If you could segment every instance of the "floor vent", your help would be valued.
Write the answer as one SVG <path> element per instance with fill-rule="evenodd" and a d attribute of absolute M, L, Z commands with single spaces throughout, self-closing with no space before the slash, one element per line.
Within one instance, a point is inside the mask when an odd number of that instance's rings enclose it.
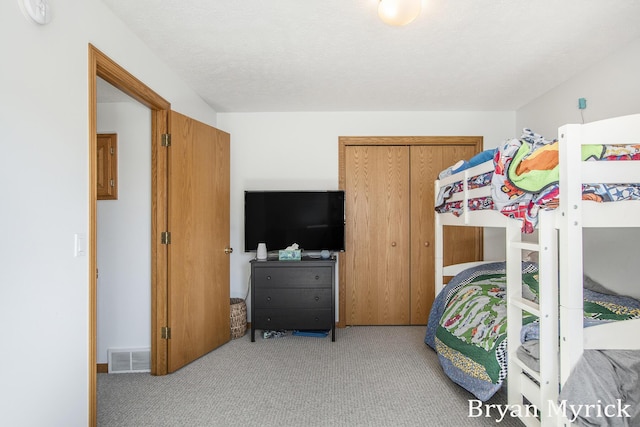
<path fill-rule="evenodd" d="M 140 349 L 108 349 L 108 373 L 127 373 L 150 372 L 150 349 L 146 348 Z"/>

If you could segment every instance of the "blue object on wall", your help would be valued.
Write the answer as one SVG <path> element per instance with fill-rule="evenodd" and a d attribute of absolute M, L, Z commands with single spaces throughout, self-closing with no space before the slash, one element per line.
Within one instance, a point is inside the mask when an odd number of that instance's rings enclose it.
<path fill-rule="evenodd" d="M 578 101 L 578 108 L 582 110 L 582 109 L 586 109 L 586 99 L 584 98 L 579 98 Z"/>

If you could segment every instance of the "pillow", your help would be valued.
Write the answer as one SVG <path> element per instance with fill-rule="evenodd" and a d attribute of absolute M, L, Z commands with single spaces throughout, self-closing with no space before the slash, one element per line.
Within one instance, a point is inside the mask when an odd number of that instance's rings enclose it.
<path fill-rule="evenodd" d="M 522 261 L 525 262 L 531 262 L 538 263 L 539 261 L 539 256 L 538 251 L 523 251 L 522 257 Z"/>
<path fill-rule="evenodd" d="M 597 282 L 585 274 L 583 277 L 583 284 L 584 288 L 592 291 L 597 292 L 604 294 L 611 295 L 620 295 L 617 293 L 607 288 L 598 282 Z"/>

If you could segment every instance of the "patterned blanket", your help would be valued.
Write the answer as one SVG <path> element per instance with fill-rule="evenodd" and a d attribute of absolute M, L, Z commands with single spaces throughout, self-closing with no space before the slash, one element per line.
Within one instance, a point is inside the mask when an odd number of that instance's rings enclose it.
<path fill-rule="evenodd" d="M 507 374 L 506 301 L 506 267 L 504 262 L 484 264 L 467 270 L 454 277 L 436 298 L 432 307 L 424 342 L 436 351 L 444 371 L 452 380 L 485 402 L 499 390 Z M 585 327 L 601 322 L 640 318 L 640 303 L 629 298 L 601 294 L 585 290 Z M 523 296 L 537 303 L 538 289 L 538 266 L 534 263 L 522 263 L 523 271 Z M 527 339 L 538 339 L 538 325 L 536 316 L 524 313 L 522 338 Z"/>
<path fill-rule="evenodd" d="M 436 202 L 436 211 L 440 213 L 451 212 L 459 217 L 465 208 L 470 210 L 493 209 L 499 210 L 506 216 L 522 220 L 522 232 L 532 234 L 537 224 L 538 212 L 542 209 L 555 209 L 558 205 L 559 188 L 558 183 L 558 144 L 556 140 L 550 141 L 525 128 L 521 137 L 507 140 L 494 151 L 494 171 L 486 174 L 470 178 L 468 182 L 469 188 L 476 188 L 487 185 L 491 185 L 491 197 L 470 200 L 467 207 L 463 206 L 461 201 L 447 202 L 448 198 L 455 193 L 462 191 L 462 182 L 456 182 L 441 189 Z M 604 202 L 640 199 L 640 183 L 596 184 L 583 184 L 583 199 Z M 582 160 L 640 160 L 640 145 L 587 145 L 582 148 Z"/>

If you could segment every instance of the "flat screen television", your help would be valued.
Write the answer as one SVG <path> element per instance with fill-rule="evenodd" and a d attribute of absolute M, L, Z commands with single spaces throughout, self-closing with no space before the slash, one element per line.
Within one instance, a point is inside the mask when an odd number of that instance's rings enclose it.
<path fill-rule="evenodd" d="M 282 250 L 296 242 L 303 251 L 318 251 L 327 250 L 332 252 L 345 251 L 345 202 L 344 191 L 245 191 L 244 210 L 245 252 L 257 251 L 258 243 L 265 242 L 268 251 Z"/>

